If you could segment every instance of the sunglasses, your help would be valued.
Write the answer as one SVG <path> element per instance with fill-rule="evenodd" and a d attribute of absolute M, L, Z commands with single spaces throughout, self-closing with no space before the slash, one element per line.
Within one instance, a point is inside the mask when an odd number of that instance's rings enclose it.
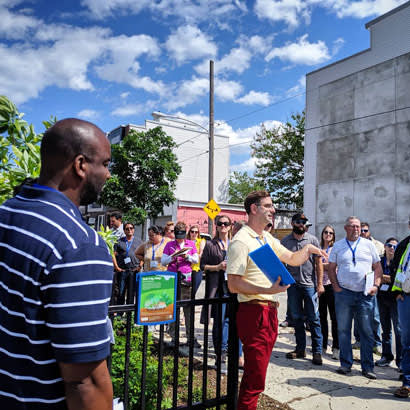
<path fill-rule="evenodd" d="M 388 243 L 384 246 L 388 246 L 386 247 L 396 249 L 397 245 L 390 243 Z"/>
<path fill-rule="evenodd" d="M 197 234 L 200 232 L 196 230 L 191 230 L 190 233 Z"/>
<path fill-rule="evenodd" d="M 218 227 L 223 226 L 228 227 L 232 224 L 229 222 L 217 222 L 217 226 L 220 226 Z"/>
<path fill-rule="evenodd" d="M 329 235 L 334 235 L 334 232 L 325 230 L 324 233 L 324 234 Z"/>
<path fill-rule="evenodd" d="M 369 229 L 361 229 L 361 233 L 365 233 L 369 232 Z"/>
<path fill-rule="evenodd" d="M 124 229 L 126 230 L 134 230 L 134 227 L 128 227 L 126 228 Z"/>
<path fill-rule="evenodd" d="M 300 224 L 305 225 L 307 222 L 307 220 L 303 219 L 297 219 L 293 222 L 296 224 Z"/>

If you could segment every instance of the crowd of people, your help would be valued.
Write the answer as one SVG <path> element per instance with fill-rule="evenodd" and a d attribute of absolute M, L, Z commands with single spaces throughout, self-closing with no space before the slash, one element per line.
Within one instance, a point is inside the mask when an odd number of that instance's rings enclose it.
<path fill-rule="evenodd" d="M 371 235 L 369 223 L 360 221 L 357 217 L 349 217 L 344 225 L 346 237 L 336 243 L 336 232 L 332 225 L 324 225 L 319 239 L 308 232 L 310 224 L 308 218 L 301 212 L 293 214 L 291 221 L 292 232 L 279 242 L 273 238 L 273 224 L 269 220 L 269 211 L 263 231 L 263 241 L 270 244 L 282 260 L 295 281 L 287 290 L 287 309 L 286 320 L 279 325 L 295 328 L 295 349 L 285 354 L 288 359 L 306 358 L 306 331 L 310 332 L 312 347 L 312 364 L 323 365 L 322 355 L 331 348 L 331 358 L 341 361 L 337 372 L 345 375 L 351 372 L 353 360 L 352 348 L 359 349 L 362 374 L 369 379 L 377 379 L 374 366 L 390 366 L 394 359 L 401 377 L 404 378 L 402 366 L 402 334 L 396 299 L 397 294 L 393 292 L 392 267 L 398 240 L 393 237 L 387 238 L 383 244 Z M 201 237 L 198 224 L 188 228 L 184 222 L 168 222 L 165 227 L 153 226 L 149 227 L 149 240 L 145 243 L 129 236 L 132 224 L 125 223 L 123 232 L 117 223 L 122 217 L 114 212 L 111 216 L 111 226 L 121 238 L 115 247 L 117 279 L 119 293 L 115 303 L 124 303 L 124 260 L 133 249 L 130 262 L 130 270 L 154 270 L 178 272 L 182 275 L 180 297 L 184 300 L 194 297 L 204 277 L 207 281 L 204 298 L 212 298 L 226 296 L 237 290 L 238 273 L 231 273 L 230 286 L 228 280 L 228 254 L 233 261 L 234 271 L 238 268 L 234 261 L 240 261 L 254 248 L 257 241 L 240 255 L 228 252 L 235 238 L 242 238 L 249 229 L 249 222 L 241 221 L 233 222 L 228 215 L 220 214 L 215 221 L 215 235 L 209 242 Z M 213 318 L 212 331 L 213 347 L 222 364 L 226 363 L 229 319 L 226 313 L 226 306 L 215 304 L 207 312 L 201 311 L 200 324 L 209 323 Z M 258 351 L 251 353 L 244 343 L 245 361 L 242 355 L 242 344 L 249 329 L 241 329 L 242 323 L 249 323 L 248 319 L 240 317 L 238 321 L 238 332 L 240 336 L 240 368 L 253 361 L 251 354 L 259 354 Z M 310 247 L 316 251 L 304 256 L 303 263 L 296 264 L 280 254 L 285 249 L 294 253 Z M 240 315 L 244 314 L 242 303 L 260 304 L 267 297 L 261 294 L 243 295 L 239 291 Z M 245 367 L 243 386 L 250 377 L 255 384 L 255 373 L 263 375 L 265 370 Z M 185 305 L 184 312 L 187 341 L 191 334 L 190 307 Z M 250 408 L 249 392 L 243 387 L 241 399 Z M 175 337 L 175 325 L 173 322 L 167 329 L 173 346 Z M 396 390 L 396 396 L 408 395 L 408 385 Z M 188 247 L 188 252 L 176 257 L 170 256 L 176 251 Z M 371 273 L 371 282 L 366 290 L 366 274 Z M 196 349 L 202 346 L 194 335 L 193 345 Z M 352 322 L 355 340 L 352 347 L 351 339 Z M 392 347 L 392 329 L 395 337 L 395 352 Z M 380 354 L 380 358 L 374 363 L 373 353 Z M 331 346 L 329 346 L 329 317 L 330 321 Z M 262 384 L 255 391 L 263 391 Z M 273 306 L 278 302 L 272 298 Z"/>
<path fill-rule="evenodd" d="M 238 400 L 238 409 L 256 410 L 259 395 L 264 390 L 267 368 L 278 333 L 278 293 L 287 292 L 288 300 L 286 324 L 295 327 L 296 346 L 286 357 L 291 360 L 306 357 L 306 327 L 310 330 L 312 343 L 312 364 L 320 366 L 329 343 L 328 312 L 331 320 L 332 357 L 341 361 L 337 373 L 348 376 L 352 367 L 352 321 L 355 325 L 355 345 L 359 346 L 362 375 L 375 380 L 373 353 L 382 350 L 375 366 L 388 366 L 395 360 L 403 384 L 393 394 L 406 399 L 410 394 L 410 236 L 400 241 L 391 236 L 381 243 L 371 236 L 369 224 L 349 215 L 344 224 L 344 238 L 337 241 L 335 229 L 330 225 L 324 226 L 319 240 L 308 232 L 309 220 L 301 211 L 292 217 L 292 232 L 280 241 L 270 234 L 275 211 L 270 194 L 265 191 L 250 192 L 243 203 L 249 221 L 233 222 L 227 214 L 216 217 L 216 232 L 212 240 L 206 241 L 201 238 L 198 224 L 188 227 L 183 221 L 167 223 L 164 228 L 154 225 L 148 228 L 148 241 L 142 242 L 135 235 L 135 227 L 117 212 L 110 215 L 110 223 L 118 240 L 111 257 L 104 242 L 93 229 L 86 225 L 78 208 L 95 201 L 105 182 L 109 179 L 110 145 L 104 133 L 91 122 L 70 118 L 57 122 L 45 132 L 41 145 L 41 172 L 39 178 L 22 186 L 14 197 L 0 206 L 0 407 L 7 409 L 90 409 L 107 410 L 112 408 L 113 391 L 107 364 L 112 336 L 108 314 L 108 303 L 121 304 L 134 297 L 129 285 L 133 273 L 141 271 L 171 271 L 180 274 L 180 299 L 194 298 L 204 276 L 207 282 L 205 298 L 237 294 L 236 324 L 242 355 L 243 372 Z M 288 269 L 296 283 L 283 285 L 280 277 L 272 284 L 248 255 L 267 243 Z M 228 317 L 223 303 L 201 312 L 201 323 L 208 323 L 213 318 L 212 340 L 220 361 L 226 360 L 228 336 Z M 186 337 L 195 337 L 190 306 L 184 305 Z M 175 323 L 168 326 L 168 334 L 174 343 L 177 336 Z M 392 328 L 395 336 L 395 349 L 392 348 Z M 195 347 L 200 347 L 200 341 L 191 339 Z"/>

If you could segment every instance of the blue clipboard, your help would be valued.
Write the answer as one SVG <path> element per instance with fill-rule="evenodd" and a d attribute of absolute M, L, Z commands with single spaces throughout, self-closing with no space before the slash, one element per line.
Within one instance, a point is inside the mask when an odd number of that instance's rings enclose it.
<path fill-rule="evenodd" d="M 295 283 L 295 281 L 291 275 L 279 259 L 269 244 L 266 244 L 249 253 L 249 256 L 263 273 L 265 274 L 272 283 L 275 283 L 279 275 L 281 278 L 280 285 L 289 285 Z"/>

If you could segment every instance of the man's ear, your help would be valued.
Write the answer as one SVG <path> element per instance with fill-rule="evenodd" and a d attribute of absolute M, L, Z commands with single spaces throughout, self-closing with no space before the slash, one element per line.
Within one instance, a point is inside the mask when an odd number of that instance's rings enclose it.
<path fill-rule="evenodd" d="M 76 175 L 82 179 L 86 178 L 87 167 L 88 167 L 86 158 L 83 154 L 79 154 L 74 158 L 73 165 L 73 169 Z"/>
<path fill-rule="evenodd" d="M 251 214 L 256 214 L 256 212 L 258 205 L 255 203 L 254 203 L 250 205 L 250 208 Z"/>

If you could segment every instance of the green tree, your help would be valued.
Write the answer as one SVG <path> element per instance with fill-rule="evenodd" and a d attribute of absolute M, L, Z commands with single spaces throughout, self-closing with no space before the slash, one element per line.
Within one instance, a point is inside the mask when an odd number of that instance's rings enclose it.
<path fill-rule="evenodd" d="M 263 181 L 268 191 L 272 193 L 274 202 L 283 206 L 295 206 L 298 208 L 303 208 L 304 168 L 304 146 L 305 124 L 305 111 L 291 116 L 291 120 L 279 126 L 269 130 L 262 126 L 261 132 L 256 135 L 252 144 L 253 156 L 257 158 L 257 162 L 255 176 Z"/>
<path fill-rule="evenodd" d="M 5 96 L 0 96 L 0 135 L 0 166 L 0 203 L 13 196 L 13 189 L 22 183 L 25 179 L 38 177 L 40 172 L 40 144 L 43 134 L 38 134 L 34 131 L 34 127 L 23 119 L 24 114 L 19 112 L 16 106 Z M 53 118 L 49 121 L 42 122 L 47 130 L 57 119 Z"/>
<path fill-rule="evenodd" d="M 177 144 L 159 127 L 144 132 L 139 132 L 132 130 L 120 143 L 112 146 L 112 165 L 111 170 L 112 178 L 108 180 L 101 194 L 101 203 L 107 206 L 119 209 L 124 213 L 123 220 L 128 220 L 136 224 L 142 224 L 147 217 L 154 218 L 162 214 L 164 205 L 170 205 L 175 199 L 174 192 L 177 178 L 181 171 L 181 167 L 177 164 L 177 158 L 173 151 Z"/>
<path fill-rule="evenodd" d="M 245 172 L 234 171 L 230 176 L 228 185 L 229 199 L 228 203 L 239 204 L 243 204 L 244 200 L 249 193 L 253 191 L 266 189 L 263 182 L 254 177 L 250 176 Z"/>

